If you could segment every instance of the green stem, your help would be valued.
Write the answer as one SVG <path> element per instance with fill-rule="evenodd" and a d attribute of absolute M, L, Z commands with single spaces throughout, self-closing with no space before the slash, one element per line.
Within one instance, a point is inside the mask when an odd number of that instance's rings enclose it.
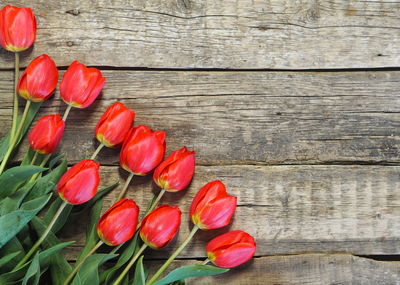
<path fill-rule="evenodd" d="M 50 158 L 51 158 L 51 154 L 47 154 L 46 156 L 42 161 L 40 165 L 40 167 L 44 167 Z"/>
<path fill-rule="evenodd" d="M 19 136 L 20 136 L 25 122 L 31 105 L 31 101 L 27 100 L 24 110 L 18 129 L 14 135 L 12 139 L 10 139 L 7 151 L 2 162 L 0 166 L 0 174 L 3 172 L 6 165 L 15 147 L 18 142 Z"/>
<path fill-rule="evenodd" d="M 150 280 L 151 281 L 146 282 L 146 285 L 151 285 L 155 283 L 155 282 L 159 277 L 168 267 L 173 261 L 181 252 L 191 240 L 199 228 L 195 225 L 194 226 L 192 230 L 184 241 L 179 247 L 169 258 L 158 270 L 153 276 Z"/>
<path fill-rule="evenodd" d="M 120 245 L 114 247 L 112 251 L 110 251 L 110 254 L 115 254 L 124 244 L 123 242 L 122 244 L 118 244 Z"/>
<path fill-rule="evenodd" d="M 117 279 L 113 284 L 113 285 L 117 285 L 120 284 L 123 279 L 133 265 L 142 253 L 147 247 L 147 244 L 144 243 L 138 251 L 132 258 L 128 264 L 124 269 L 122 273 L 121 273 Z"/>
<path fill-rule="evenodd" d="M 0 176 L 3 173 L 7 162 L 10 156 L 12 151 L 10 151 L 10 148 L 9 148 L 3 159 L 2 163 L 1 161 L 0 170 Z"/>
<path fill-rule="evenodd" d="M 43 167 L 44 167 L 50 158 L 51 156 L 51 154 L 48 154 L 42 161 L 40 165 L 38 166 Z M 41 173 L 37 173 L 33 175 L 28 182 L 29 183 L 35 180 L 41 175 L 43 174 Z M 37 151 L 35 155 L 39 154 L 37 153 Z M 31 164 L 33 164 L 32 162 Z"/>
<path fill-rule="evenodd" d="M 90 159 L 94 160 L 98 154 L 105 145 L 101 143 L 97 148 L 93 154 Z"/>
<path fill-rule="evenodd" d="M 63 121 L 65 122 L 68 116 L 70 111 L 71 111 L 72 107 L 71 105 L 68 105 L 66 109 L 62 118 Z"/>
<path fill-rule="evenodd" d="M 134 173 L 130 173 L 125 183 L 123 188 L 119 194 L 118 198 L 115 200 L 118 201 L 124 197 L 126 193 L 128 187 L 134 175 Z"/>
<path fill-rule="evenodd" d="M 49 224 L 46 229 L 41 236 L 32 247 L 29 251 L 24 257 L 16 266 L 14 270 L 21 268 L 29 259 L 36 251 L 39 247 L 43 241 L 44 241 L 54 225 L 60 215 L 67 204 L 66 202 L 63 202 L 60 206 L 56 213 Z"/>
<path fill-rule="evenodd" d="M 211 261 L 207 258 L 201 263 L 201 265 L 205 265 Z"/>
<path fill-rule="evenodd" d="M 19 64 L 20 60 L 19 53 L 15 51 L 15 69 L 14 88 L 14 94 L 13 113 L 12 126 L 10 134 L 10 142 L 14 140 L 17 126 L 18 114 L 18 98 L 17 89 L 19 78 Z"/>
<path fill-rule="evenodd" d="M 149 213 L 154 210 L 157 205 L 166 191 L 165 189 L 162 189 L 155 200 L 154 200 L 153 204 L 149 207 L 150 208 L 146 210 L 144 217 Z M 141 226 L 141 224 L 143 220 L 141 221 L 139 222 L 141 223 L 138 223 L 136 230 L 139 230 Z"/>
<path fill-rule="evenodd" d="M 38 157 L 39 153 L 35 151 L 35 153 L 31 161 L 30 165 L 34 165 Z"/>
<path fill-rule="evenodd" d="M 162 189 L 155 200 L 154 201 L 146 211 L 144 215 L 144 217 L 146 217 L 148 213 L 149 213 L 154 210 L 154 209 L 157 205 L 161 199 L 164 194 L 166 190 L 164 189 Z M 141 226 L 143 219 L 138 224 L 136 230 L 139 230 Z"/>
<path fill-rule="evenodd" d="M 83 264 L 86 260 L 86 259 L 96 252 L 96 251 L 103 243 L 104 242 L 100 240 L 85 256 L 81 259 L 79 263 L 76 264 L 72 272 L 68 275 L 67 279 L 63 282 L 63 285 L 66 285 L 70 283 L 75 275 L 79 269 Z"/>
<path fill-rule="evenodd" d="M 12 125 L 9 137 L 9 143 L 7 151 L 1 163 L 0 168 L 0 175 L 4 172 L 6 165 L 11 155 L 14 148 L 15 141 L 17 140 L 16 136 L 16 132 L 18 120 L 18 98 L 17 89 L 19 77 L 19 53 L 15 51 L 15 69 L 14 90 L 13 112 Z"/>
<path fill-rule="evenodd" d="M 17 129 L 15 136 L 14 135 L 13 147 L 11 148 L 14 148 L 14 145 L 17 144 L 18 141 L 23 129 L 31 104 L 31 101 L 29 100 L 27 100 L 26 103 L 21 120 L 19 124 L 18 131 Z"/>
<path fill-rule="evenodd" d="M 153 204 L 146 213 L 146 214 L 149 213 L 155 209 L 155 208 L 158 204 L 165 193 L 167 191 L 164 189 L 162 189 L 158 195 L 156 199 Z"/>

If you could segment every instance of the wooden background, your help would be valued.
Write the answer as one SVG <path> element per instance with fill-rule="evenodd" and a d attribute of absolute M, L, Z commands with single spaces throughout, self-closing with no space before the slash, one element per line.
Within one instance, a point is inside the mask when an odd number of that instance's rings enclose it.
<path fill-rule="evenodd" d="M 38 36 L 34 48 L 23 55 L 22 66 L 41 53 L 50 54 L 62 71 L 75 59 L 102 70 L 107 80 L 102 96 L 87 110 L 73 110 L 70 115 L 61 149 L 72 163 L 90 155 L 97 145 L 93 137 L 94 126 L 106 107 L 119 100 L 136 112 L 136 124 L 144 124 L 167 132 L 167 153 L 185 145 L 196 150 L 198 166 L 193 183 L 187 192 L 180 194 L 167 194 L 164 201 L 171 204 L 179 204 L 185 213 L 178 243 L 189 231 L 188 206 L 198 188 L 212 179 L 221 179 L 238 199 L 239 206 L 230 229 L 243 229 L 255 235 L 258 246 L 256 256 L 252 261 L 220 277 L 195 279 L 190 284 L 312 284 L 399 284 L 400 278 L 400 210 L 400 5 L 400 1 L 290 0 L 99 0 L 19 1 L 13 0 L 6 3 L 33 7 L 38 19 Z M 0 106 L 1 136 L 9 129 L 12 103 L 13 55 L 2 51 L 0 55 Z M 118 178 L 123 182 L 128 175 L 118 167 L 118 150 L 104 150 L 98 158 L 102 165 L 102 184 L 106 185 Z M 211 238 L 229 229 L 200 233 L 176 264 L 197 262 L 205 257 L 204 245 Z M 147 204 L 151 191 L 157 192 L 149 177 L 134 179 L 128 194 L 143 207 Z M 72 261 L 84 242 L 84 218 L 80 224 L 63 232 L 63 239 L 78 241 L 65 252 Z M 57 93 L 55 98 L 45 103 L 40 115 L 65 111 Z M 146 252 L 147 264 L 158 264 L 171 250 L 171 245 L 165 252 Z M 114 198 L 112 193 L 105 206 Z"/>

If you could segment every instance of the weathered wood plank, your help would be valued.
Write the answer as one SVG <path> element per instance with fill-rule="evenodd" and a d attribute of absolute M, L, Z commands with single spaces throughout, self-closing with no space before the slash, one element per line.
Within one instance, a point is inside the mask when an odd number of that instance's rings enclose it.
<path fill-rule="evenodd" d="M 345 254 L 306 254 L 302 255 L 275 256 L 255 258 L 251 261 L 222 275 L 210 277 L 191 278 L 187 280 L 187 284 L 193 284 L 200 285 L 225 283 L 223 284 L 248 285 L 258 284 L 267 285 L 315 285 L 338 284 L 346 285 L 351 284 L 374 285 L 378 284 L 383 285 L 390 285 L 397 284 L 400 279 L 400 264 L 397 262 L 383 262 Z M 199 263 L 199 261 L 193 260 L 179 260 L 172 264 L 171 269 L 181 266 L 190 264 Z M 162 262 L 150 261 L 145 261 L 146 264 L 155 270 Z"/>
<path fill-rule="evenodd" d="M 387 72 L 238 72 L 104 71 L 107 81 L 102 98 L 87 110 L 73 110 L 70 115 L 61 149 L 73 162 L 94 152 L 93 129 L 103 111 L 116 100 L 120 100 L 136 112 L 136 124 L 147 124 L 156 129 L 166 130 L 167 136 L 168 153 L 184 145 L 196 149 L 199 164 L 242 164 L 246 163 L 291 164 L 355 163 L 398 163 L 400 158 L 399 148 L 400 142 L 400 72 L 393 71 Z M 0 121 L 4 124 L 0 131 L 2 136 L 10 126 L 12 99 L 10 92 L 12 88 L 12 72 L 0 72 Z M 57 96 L 46 103 L 41 114 L 64 111 L 65 105 Z M 117 151 L 107 150 L 100 155 L 101 162 L 109 164 L 118 163 Z"/>
<path fill-rule="evenodd" d="M 400 3 L 396 1 L 357 1 L 335 0 L 331 1 L 303 0 L 294 1 L 232 0 L 216 1 L 160 0 L 100 0 L 92 1 L 69 0 L 53 1 L 39 0 L 22 2 L 16 0 L 6 1 L 11 4 L 32 6 L 38 16 L 39 25 L 38 39 L 32 52 L 26 57 L 30 59 L 42 53 L 47 53 L 55 58 L 58 65 L 66 66 L 76 58 L 91 65 L 135 67 L 188 68 L 283 68 L 289 69 L 389 67 L 398 67 L 400 63 Z M 6 57 L 0 55 L 0 68 L 12 68 L 12 55 Z"/>
<path fill-rule="evenodd" d="M 223 284 L 248 285 L 258 284 L 267 285 L 316 285 L 337 284 L 390 285 L 397 284 L 400 279 L 400 264 L 397 262 L 384 262 L 343 254 L 307 254 L 303 255 L 259 257 L 227 273 L 218 276 L 208 277 L 192 278 L 187 280 L 187 284 L 193 284 L 200 285 L 225 283 Z M 191 260 L 180 260 L 172 264 L 171 269 L 177 267 L 190 264 L 199 263 L 199 261 Z M 153 261 L 144 262 L 152 268 L 156 268 L 162 263 Z"/>
<path fill-rule="evenodd" d="M 166 193 L 163 203 L 180 206 L 183 213 L 181 230 L 176 244 L 181 242 L 188 233 L 190 225 L 188 215 L 188 211 L 192 198 L 200 187 L 210 180 L 220 179 L 226 184 L 229 192 L 238 197 L 238 208 L 232 224 L 229 229 L 243 229 L 254 235 L 258 244 L 257 255 L 290 254 L 310 252 L 348 252 L 361 255 L 380 254 L 400 254 L 400 199 L 398 191 L 400 184 L 399 179 L 400 167 L 396 166 L 214 166 L 198 166 L 194 180 L 188 191 L 181 193 Z M 136 177 L 129 189 L 129 197 L 135 199 L 141 209 L 145 209 L 153 191 L 158 193 L 152 184 L 150 177 Z M 186 258 L 201 258 L 205 256 L 204 246 L 209 239 L 228 230 L 228 229 L 200 232 L 189 247 L 181 255 Z M 63 236 L 64 240 L 74 240 L 78 242 L 68 250 L 68 255 L 71 259 L 81 247 L 84 240 L 84 226 L 87 221 L 83 219 L 79 227 L 75 224 L 65 230 Z M 121 181 L 126 178 L 126 173 L 116 167 L 102 167 L 102 184 L 109 184 L 122 175 Z M 117 195 L 119 190 L 114 190 L 103 205 L 107 208 Z M 165 251 L 152 251 L 150 256 L 160 258 L 165 256 Z M 171 252 L 172 245 L 166 250 Z"/>

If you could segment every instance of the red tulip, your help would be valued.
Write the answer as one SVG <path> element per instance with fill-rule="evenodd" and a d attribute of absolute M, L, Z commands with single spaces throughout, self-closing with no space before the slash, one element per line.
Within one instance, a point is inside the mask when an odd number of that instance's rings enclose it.
<path fill-rule="evenodd" d="M 20 7 L 22 8 L 7 5 L 0 10 L 0 43 L 3 47 L 5 49 L 12 52 L 19 52 L 23 51 L 27 49 L 34 43 L 36 36 L 36 21 L 35 17 L 31 8 Z"/>
<path fill-rule="evenodd" d="M 120 164 L 124 169 L 137 175 L 145 175 L 152 171 L 163 159 L 165 152 L 166 145 L 165 140 L 166 134 L 162 131 L 154 131 L 143 125 L 133 128 L 128 135 L 123 145 L 120 155 Z"/>
<path fill-rule="evenodd" d="M 190 209 L 191 218 L 193 223 L 201 229 L 206 230 L 220 228 L 228 225 L 236 209 L 237 198 L 227 194 L 225 186 L 222 182 L 217 180 L 208 183 L 199 190 L 192 202 Z"/>
<path fill-rule="evenodd" d="M 70 204 L 82 204 L 88 201 L 94 197 L 97 191 L 100 180 L 99 171 L 100 164 L 90 159 L 85 159 L 76 164 L 72 167 L 62 176 L 57 185 L 57 189 L 58 193 L 62 199 Z"/>
<path fill-rule="evenodd" d="M 31 101 L 36 102 L 41 102 L 48 99 L 51 96 L 55 89 L 58 81 L 58 70 L 55 63 L 52 58 L 45 54 L 43 54 L 32 61 L 25 70 L 22 74 L 18 84 L 17 90 L 19 95 L 24 98 Z"/>
<path fill-rule="evenodd" d="M 154 173 L 153 178 L 156 184 L 161 188 L 169 192 L 175 192 L 180 191 L 186 188 L 189 184 L 193 176 L 195 168 L 195 151 L 188 151 L 186 147 L 182 147 L 181 149 L 174 152 L 156 168 Z"/>
<path fill-rule="evenodd" d="M 62 80 L 60 84 L 60 95 L 65 102 L 73 107 L 81 108 L 85 108 L 91 105 L 100 93 L 105 83 L 105 79 L 99 70 L 95 68 L 88 68 L 84 65 L 77 61 L 74 61 L 69 67 L 65 73 Z"/>
<path fill-rule="evenodd" d="M 251 259 L 254 255 L 256 250 L 256 244 L 253 237 L 244 231 L 236 230 L 224 234 L 213 239 L 207 244 L 206 249 L 208 257 L 212 263 L 219 267 L 226 268 L 230 268 L 235 267 L 244 263 Z"/>
<path fill-rule="evenodd" d="M 102 241 L 111 246 L 115 246 L 121 244 L 130 239 L 131 239 L 135 232 L 138 222 L 139 208 L 136 204 L 132 199 L 122 199 L 117 202 L 102 215 L 97 225 L 97 230 L 98 234 Z"/>
<path fill-rule="evenodd" d="M 108 147 L 113 147 L 121 144 L 125 139 L 128 133 L 134 122 L 135 114 L 133 111 L 126 107 L 120 102 L 116 102 L 107 109 L 99 120 L 95 129 L 95 134 L 98 141 Z"/>
<path fill-rule="evenodd" d="M 175 206 L 162 205 L 157 208 L 148 214 L 143 220 L 141 224 L 140 231 L 140 235 L 143 241 L 149 246 L 154 249 L 160 249 L 164 247 L 170 243 L 177 233 L 179 229 L 181 221 L 181 212 L 179 208 Z"/>
<path fill-rule="evenodd" d="M 40 118 L 30 132 L 28 137 L 29 143 L 32 149 L 42 154 L 49 154 L 54 152 L 58 145 L 63 135 L 64 130 L 65 126 L 65 122 L 61 118 L 59 114 L 53 115 L 47 115 Z"/>

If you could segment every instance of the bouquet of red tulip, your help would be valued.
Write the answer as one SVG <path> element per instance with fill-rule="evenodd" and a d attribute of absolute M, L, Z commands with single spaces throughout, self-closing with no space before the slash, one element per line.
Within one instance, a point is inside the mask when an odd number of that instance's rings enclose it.
<path fill-rule="evenodd" d="M 101 92 L 106 81 L 99 69 L 87 67 L 75 60 L 64 73 L 59 89 L 61 98 L 67 105 L 64 115 L 52 114 L 41 117 L 30 130 L 30 126 L 42 103 L 54 93 L 58 80 L 58 72 L 55 62 L 47 55 L 42 55 L 34 59 L 19 77 L 19 55 L 34 43 L 36 36 L 36 20 L 31 8 L 20 8 L 7 5 L 0 10 L 0 43 L 5 50 L 15 53 L 15 76 L 13 117 L 10 131 L 0 140 L 0 284 L 158 284 L 183 284 L 184 278 L 220 274 L 251 259 L 255 255 L 256 245 L 253 237 L 244 231 L 231 231 L 213 239 L 206 246 L 207 258 L 204 262 L 178 268 L 162 277 L 163 273 L 191 240 L 198 230 L 211 230 L 224 227 L 229 224 L 236 209 L 237 198 L 228 194 L 224 184 L 220 181 L 209 182 L 199 190 L 191 204 L 190 215 L 194 227 L 183 242 L 154 274 L 148 276 L 143 263 L 143 257 L 147 248 L 158 250 L 167 246 L 177 234 L 181 223 L 181 211 L 177 206 L 159 205 L 165 192 L 179 192 L 187 188 L 195 172 L 195 152 L 184 147 L 173 152 L 163 161 L 166 149 L 166 132 L 155 131 L 144 125 L 134 127 L 135 113 L 120 102 L 116 102 L 107 109 L 98 121 L 95 132 L 99 145 L 90 158 L 82 160 L 68 169 L 65 156 L 54 154 L 64 133 L 66 121 L 72 107 L 84 109 L 90 106 Z M 90 218 L 85 245 L 73 267 L 67 262 L 61 250 L 74 242 L 61 242 L 56 236 L 65 224 L 73 222 L 86 211 L 90 211 Z M 118 182 L 98 190 L 100 183 L 100 164 L 94 160 L 103 147 L 120 148 L 120 165 L 129 175 L 120 191 L 117 187 Z M 140 216 L 140 210 L 134 200 L 124 198 L 134 175 L 143 176 L 151 174 L 161 191 L 149 201 L 148 207 Z M 29 128 L 28 140 L 30 148 L 19 165 L 7 166 Z M 116 187 L 118 192 L 115 203 L 101 215 L 103 197 Z M 19 97 L 25 98 L 25 108 L 20 116 L 19 112 Z M 108 260 L 106 271 L 99 267 Z M 104 245 L 101 255 L 95 252 Z"/>

